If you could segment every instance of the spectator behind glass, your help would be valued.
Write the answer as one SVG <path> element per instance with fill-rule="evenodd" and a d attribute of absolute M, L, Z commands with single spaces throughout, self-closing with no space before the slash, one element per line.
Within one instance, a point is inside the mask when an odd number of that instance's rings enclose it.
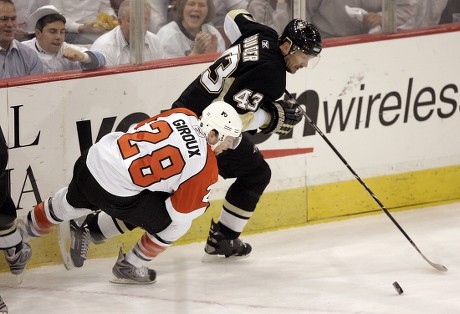
<path fill-rule="evenodd" d="M 319 29 L 323 38 L 328 38 L 363 34 L 367 34 L 370 30 L 382 27 L 382 0 L 345 0 L 341 1 L 333 0 L 306 0 L 306 19 L 315 24 Z M 416 4 L 416 0 L 396 0 L 396 25 L 399 27 L 407 23 L 414 17 L 417 11 Z M 345 5 L 354 8 L 361 8 L 369 13 L 363 15 L 363 20 L 362 22 L 355 18 L 348 15 L 345 9 Z"/>
<path fill-rule="evenodd" d="M 119 25 L 112 30 L 98 38 L 91 47 L 91 51 L 100 51 L 105 57 L 107 66 L 126 64 L 130 64 L 130 0 L 124 0 L 120 6 L 118 13 L 118 19 Z M 150 20 L 150 5 L 146 2 L 144 5 L 144 23 L 145 37 L 143 55 L 144 61 L 146 61 L 164 58 L 164 53 L 158 36 L 148 31 L 147 30 Z"/>
<path fill-rule="evenodd" d="M 0 0 L 0 78 L 9 78 L 43 73 L 43 65 L 36 53 L 31 49 L 15 39 L 15 32 L 17 27 L 15 6 L 11 0 Z"/>
<path fill-rule="evenodd" d="M 209 23 L 215 17 L 215 8 L 212 0 L 177 0 L 175 4 L 175 20 L 162 27 L 157 34 L 161 40 L 166 57 L 169 58 L 187 56 L 191 56 L 208 53 L 223 52 L 225 49 L 225 40 L 217 29 Z"/>
<path fill-rule="evenodd" d="M 228 12 L 237 9 L 247 9 L 248 3 L 249 0 L 213 0 L 216 10 L 216 15 L 212 22 L 217 27 L 223 26 L 225 17 Z"/>
<path fill-rule="evenodd" d="M 53 5 L 47 5 L 37 9 L 28 19 L 28 24 L 35 24 L 35 33 L 36 37 L 23 43 L 36 51 L 43 64 L 45 73 L 82 69 L 94 69 L 105 65 L 105 59 L 101 52 L 92 52 L 87 49 L 64 42 L 65 34 L 65 29 L 66 19 Z"/>
<path fill-rule="evenodd" d="M 446 7 L 448 0 L 417 0 L 416 7 L 417 8 L 416 13 L 410 21 L 398 28 L 403 30 L 412 29 L 431 26 L 439 23 L 443 11 Z"/>
<path fill-rule="evenodd" d="M 154 33 L 157 33 L 161 27 L 167 24 L 168 8 L 169 0 L 144 0 L 149 3 L 151 7 L 151 21 L 149 26 L 149 30 Z"/>
<path fill-rule="evenodd" d="M 33 1 L 29 0 L 13 0 L 16 9 L 17 19 L 17 24 L 18 26 L 16 32 L 16 39 L 22 41 L 30 39 L 34 37 L 34 25 L 28 25 L 27 22 L 28 17 L 37 9 L 42 6 L 47 4 L 48 0 L 37 0 Z"/>
<path fill-rule="evenodd" d="M 153 33 L 157 33 L 159 29 L 167 23 L 168 12 L 168 8 L 169 0 L 144 0 L 150 4 L 151 10 L 150 24 L 148 30 Z M 118 15 L 119 5 L 125 0 L 110 0 L 111 5 L 114 10 Z"/>
<path fill-rule="evenodd" d="M 289 8 L 287 0 L 249 0 L 247 10 L 255 19 L 258 22 L 271 27 L 276 30 L 280 36 L 283 31 L 285 26 L 290 20 Z"/>
<path fill-rule="evenodd" d="M 67 18 L 66 29 L 66 42 L 75 44 L 88 45 L 92 44 L 99 36 L 116 26 L 116 16 L 115 12 L 111 6 L 109 0 L 53 0 L 49 0 L 49 4 L 53 5 Z"/>
<path fill-rule="evenodd" d="M 460 13 L 460 1 L 458 0 L 448 0 L 448 2 L 445 8 L 442 13 L 440 21 L 439 24 L 452 23 L 453 21 L 453 13 Z"/>
<path fill-rule="evenodd" d="M 110 0 L 110 4 L 111 6 L 114 10 L 114 11 L 117 15 L 118 17 L 118 13 L 119 7 L 124 0 Z"/>

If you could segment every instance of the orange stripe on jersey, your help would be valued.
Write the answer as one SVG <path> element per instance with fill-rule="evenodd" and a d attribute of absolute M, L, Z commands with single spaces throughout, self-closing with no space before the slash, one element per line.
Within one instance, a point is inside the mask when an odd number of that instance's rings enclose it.
<path fill-rule="evenodd" d="M 187 214 L 201 208 L 207 208 L 209 205 L 208 199 L 210 192 L 210 186 L 216 183 L 218 179 L 218 171 L 217 160 L 211 148 L 208 145 L 207 160 L 203 169 L 197 174 L 181 184 L 171 197 L 171 202 L 175 210 L 180 213 Z"/>
<path fill-rule="evenodd" d="M 36 229 L 42 234 L 44 234 L 49 233 L 54 225 L 51 221 L 47 218 L 44 206 L 44 202 L 39 203 L 41 204 L 36 205 L 33 211 L 33 214 L 35 218 Z"/>
<path fill-rule="evenodd" d="M 188 109 L 184 108 L 175 108 L 173 109 L 167 110 L 161 113 L 143 121 L 142 121 L 136 125 L 135 129 L 139 128 L 140 127 L 153 121 L 154 121 L 160 117 L 166 117 L 171 115 L 175 113 L 182 113 L 186 115 L 193 116 L 197 117 L 197 115 L 192 111 Z"/>
<path fill-rule="evenodd" d="M 139 239 L 140 244 L 138 247 L 143 255 L 148 258 L 153 258 L 155 257 L 162 252 L 168 248 L 159 245 L 151 240 L 147 233 L 144 233 L 140 240 Z"/>

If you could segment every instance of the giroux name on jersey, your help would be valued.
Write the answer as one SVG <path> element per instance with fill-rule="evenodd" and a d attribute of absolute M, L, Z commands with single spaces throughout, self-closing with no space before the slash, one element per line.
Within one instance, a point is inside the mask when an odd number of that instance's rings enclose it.
<path fill-rule="evenodd" d="M 185 121 L 181 119 L 173 121 L 173 124 L 176 128 L 186 145 L 188 152 L 189 158 L 196 155 L 201 156 L 197 141 L 188 126 L 187 126 Z"/>
<path fill-rule="evenodd" d="M 244 38 L 243 45 L 243 62 L 252 61 L 258 61 L 259 59 L 259 51 L 258 38 L 258 34 L 256 34 L 252 36 L 245 39 Z"/>

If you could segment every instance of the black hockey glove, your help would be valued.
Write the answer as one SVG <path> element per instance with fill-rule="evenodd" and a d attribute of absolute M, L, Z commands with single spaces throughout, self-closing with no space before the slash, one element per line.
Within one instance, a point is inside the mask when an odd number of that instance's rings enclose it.
<path fill-rule="evenodd" d="M 282 134 L 282 135 L 290 133 L 294 126 L 300 122 L 303 116 L 301 111 L 298 107 L 295 101 L 289 100 L 278 100 L 272 103 L 267 103 L 263 105 L 263 109 L 270 113 L 272 117 L 271 121 L 269 123 L 266 127 L 261 127 L 262 133 L 266 134 L 271 133 Z"/>

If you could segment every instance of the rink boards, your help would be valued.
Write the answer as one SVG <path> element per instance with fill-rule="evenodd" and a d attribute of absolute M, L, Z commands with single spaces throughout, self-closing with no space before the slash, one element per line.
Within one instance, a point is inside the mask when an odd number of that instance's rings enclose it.
<path fill-rule="evenodd" d="M 458 31 L 418 36 L 327 47 L 323 51 L 320 62 L 315 69 L 288 76 L 288 91 L 304 104 L 308 114 L 352 167 L 389 210 L 397 210 L 460 200 L 460 79 L 458 75 L 460 68 L 460 35 Z M 179 94 L 216 56 L 193 59 L 194 65 L 185 59 L 151 62 L 138 69 L 128 66 L 88 72 L 69 72 L 64 75 L 39 76 L 0 83 L 0 114 L 0 124 L 10 147 L 9 171 L 12 195 L 21 218 L 39 201 L 49 197 L 70 181 L 74 162 L 81 152 L 107 132 L 126 129 L 130 125 L 170 107 Z M 303 122 L 296 126 L 292 135 L 281 138 L 276 135 L 254 138 L 272 169 L 272 180 L 245 232 L 254 232 L 381 212 L 379 207 L 325 142 L 308 124 Z M 205 240 L 211 217 L 218 218 L 225 191 L 232 181 L 220 180 L 212 195 L 213 203 L 207 213 L 195 221 L 190 232 L 177 243 Z M 56 236 L 55 232 L 31 243 L 35 252 L 31 266 L 60 262 Z M 136 241 L 140 232 L 133 233 L 90 249 L 90 257 L 115 255 L 121 243 L 128 248 Z M 2 259 L 0 270 L 6 270 Z"/>

